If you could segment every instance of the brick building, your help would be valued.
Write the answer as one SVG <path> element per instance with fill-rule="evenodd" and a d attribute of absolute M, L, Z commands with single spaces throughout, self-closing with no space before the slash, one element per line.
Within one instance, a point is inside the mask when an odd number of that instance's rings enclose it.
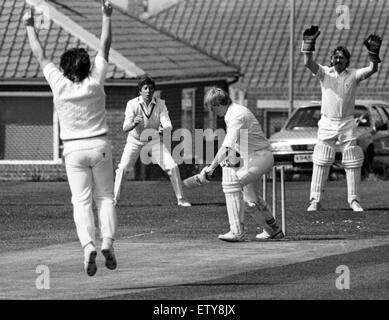
<path fill-rule="evenodd" d="M 38 11 L 45 12 L 49 19 L 44 15 L 35 17 L 40 22 L 39 37 L 48 57 L 58 66 L 61 54 L 68 48 L 79 46 L 86 48 L 92 59 L 97 52 L 101 27 L 101 16 L 100 1 L 65 1 L 9 0 L 0 2 L 0 93 L 0 179 L 45 180 L 66 179 L 61 153 L 61 141 L 59 137 L 59 124 L 53 107 L 51 91 L 35 59 L 32 55 L 21 17 L 30 4 L 40 4 Z M 238 68 L 206 53 L 189 44 L 159 30 L 135 17 L 115 9 L 113 16 L 113 40 L 105 89 L 107 97 L 107 117 L 110 130 L 109 137 L 113 143 L 113 152 L 115 164 L 119 161 L 127 137 L 122 131 L 126 102 L 136 95 L 137 78 L 146 72 L 156 80 L 157 86 L 156 94 L 166 101 L 172 121 L 174 129 L 181 128 L 193 129 L 216 126 L 215 119 L 203 106 L 204 91 L 210 86 L 217 84 L 227 89 L 229 84 L 237 81 L 239 74 Z M 154 174 L 161 174 L 153 169 L 138 166 L 137 177 L 150 178 Z"/>

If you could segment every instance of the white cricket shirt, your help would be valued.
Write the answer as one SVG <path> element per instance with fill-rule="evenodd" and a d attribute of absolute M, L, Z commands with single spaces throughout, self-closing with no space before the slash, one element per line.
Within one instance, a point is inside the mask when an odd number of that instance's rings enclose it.
<path fill-rule="evenodd" d="M 143 115 L 143 122 L 139 123 L 134 129 L 129 132 L 129 137 L 132 137 L 138 140 L 140 140 L 143 130 L 148 129 L 153 129 L 158 130 L 160 123 L 164 129 L 172 129 L 172 125 L 165 102 L 164 100 L 154 97 L 153 97 L 151 102 L 147 106 L 143 99 L 141 95 L 135 98 L 128 101 L 125 112 L 125 119 L 123 125 L 123 130 L 132 125 L 134 118 L 138 115 Z"/>
<path fill-rule="evenodd" d="M 245 158 L 251 153 L 261 150 L 271 150 L 270 144 L 266 138 L 258 121 L 252 112 L 247 108 L 241 105 L 234 103 L 232 103 L 227 110 L 225 117 L 226 128 L 227 132 L 224 140 L 222 146 L 232 148 L 239 152 L 242 157 Z"/>
<path fill-rule="evenodd" d="M 43 73 L 51 88 L 53 93 L 53 100 L 55 109 L 58 115 L 60 126 L 60 135 L 61 139 L 66 140 L 80 139 L 94 137 L 102 135 L 108 132 L 108 127 L 106 121 L 104 82 L 108 64 L 102 56 L 97 55 L 94 62 L 90 75 L 81 82 L 77 83 L 72 81 L 65 77 L 61 71 L 52 63 L 47 64 L 43 69 Z"/>
<path fill-rule="evenodd" d="M 364 69 L 346 69 L 340 74 L 337 73 L 334 67 L 328 67 L 320 65 L 316 77 L 320 80 L 322 95 L 322 100 L 321 111 L 322 115 L 332 119 L 341 119 L 346 118 L 354 114 L 355 108 L 355 102 L 357 87 L 359 83 L 363 78 Z"/>

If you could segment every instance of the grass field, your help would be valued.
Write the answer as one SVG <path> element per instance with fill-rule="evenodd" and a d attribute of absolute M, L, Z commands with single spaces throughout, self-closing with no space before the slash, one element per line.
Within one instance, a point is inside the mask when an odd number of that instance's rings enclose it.
<path fill-rule="evenodd" d="M 341 180 L 329 182 L 326 189 L 324 210 L 316 213 L 306 213 L 310 181 L 286 182 L 287 236 L 285 241 L 253 242 L 257 229 L 251 217 L 247 217 L 245 225 L 249 241 L 237 244 L 228 244 L 217 239 L 218 234 L 228 231 L 227 215 L 220 181 L 215 181 L 202 188 L 195 189 L 188 197 L 194 206 L 187 208 L 177 207 L 169 181 L 127 181 L 123 191 L 123 199 L 118 208 L 118 235 L 115 247 L 119 261 L 118 269 L 112 272 L 104 267 L 102 259 L 98 254 L 98 273 L 93 277 L 87 277 L 82 270 L 82 252 L 75 232 L 69 188 L 66 182 L 0 182 L 0 299 L 115 299 L 146 300 L 173 299 L 389 299 L 389 284 L 387 279 L 389 226 L 389 201 L 387 194 L 389 181 L 363 180 L 361 195 L 365 212 L 355 213 L 349 209 L 346 200 L 346 182 Z M 339 291 L 335 286 L 335 268 L 340 265 L 348 265 L 352 271 L 352 291 Z M 35 267 L 42 264 L 50 267 L 51 290 L 37 290 Z"/>
<path fill-rule="evenodd" d="M 177 207 L 169 181 L 127 181 L 124 187 L 122 200 L 118 209 L 118 239 L 141 234 L 149 234 L 148 238 L 155 236 L 182 239 L 190 238 L 203 239 L 215 239 L 219 233 L 229 231 L 223 193 L 219 182 L 213 182 L 202 188 L 198 188 L 187 194 L 193 206 L 189 208 Z M 346 181 L 328 181 L 325 196 L 324 211 L 309 213 L 305 211 L 308 203 L 309 191 L 309 181 L 286 182 L 287 233 L 290 238 L 303 237 L 371 237 L 389 234 L 389 200 L 387 193 L 389 182 L 378 180 L 363 181 L 361 188 L 361 197 L 365 211 L 361 213 L 354 213 L 348 207 L 346 200 Z M 2 182 L 0 186 L 1 193 L 0 202 L 0 252 L 36 247 L 73 241 L 77 241 L 70 200 L 70 192 L 67 182 Z M 257 230 L 251 217 L 246 217 L 246 226 L 249 237 L 254 237 Z M 269 181 L 268 193 L 272 192 Z"/>

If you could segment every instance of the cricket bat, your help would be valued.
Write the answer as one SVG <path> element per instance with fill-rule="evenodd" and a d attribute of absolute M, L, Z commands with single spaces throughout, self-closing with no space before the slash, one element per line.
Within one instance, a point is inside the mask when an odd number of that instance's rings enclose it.
<path fill-rule="evenodd" d="M 211 178 L 211 176 L 206 174 L 199 173 L 197 174 L 192 176 L 184 180 L 183 179 L 183 184 L 186 188 L 191 189 L 201 186 L 202 186 L 210 182 Z"/>

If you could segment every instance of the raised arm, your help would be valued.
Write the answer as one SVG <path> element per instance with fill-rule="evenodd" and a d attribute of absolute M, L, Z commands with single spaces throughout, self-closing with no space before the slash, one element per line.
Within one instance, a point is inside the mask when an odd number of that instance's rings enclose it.
<path fill-rule="evenodd" d="M 34 55 L 37 59 L 42 69 L 49 63 L 51 62 L 50 60 L 46 58 L 44 50 L 40 42 L 35 29 L 34 15 L 34 11 L 32 6 L 27 13 L 25 13 L 23 17 L 24 24 L 25 24 L 28 37 L 31 49 Z"/>
<path fill-rule="evenodd" d="M 368 78 L 378 71 L 378 64 L 382 62 L 379 56 L 379 53 L 382 42 L 382 39 L 377 35 L 372 34 L 363 42 L 366 47 L 368 51 L 368 55 L 370 62 L 369 66 L 365 68 L 358 69 L 357 72 L 356 76 L 358 81 L 360 81 Z"/>
<path fill-rule="evenodd" d="M 100 40 L 100 47 L 98 53 L 100 55 L 108 62 L 109 56 L 109 52 L 112 40 L 112 31 L 111 20 L 112 8 L 111 4 L 107 1 L 102 0 L 102 14 L 103 12 L 102 21 L 102 30 Z"/>
<path fill-rule="evenodd" d="M 313 53 L 315 49 L 316 40 L 320 34 L 320 32 L 318 26 L 311 26 L 311 28 L 307 29 L 303 32 L 303 39 L 301 51 L 304 55 L 304 64 L 312 73 L 317 74 L 317 73 L 319 69 L 319 65 L 314 61 L 313 57 Z"/>
<path fill-rule="evenodd" d="M 304 53 L 304 66 L 308 68 L 313 74 L 317 74 L 318 70 L 319 70 L 319 66 L 313 58 L 313 53 Z"/>

